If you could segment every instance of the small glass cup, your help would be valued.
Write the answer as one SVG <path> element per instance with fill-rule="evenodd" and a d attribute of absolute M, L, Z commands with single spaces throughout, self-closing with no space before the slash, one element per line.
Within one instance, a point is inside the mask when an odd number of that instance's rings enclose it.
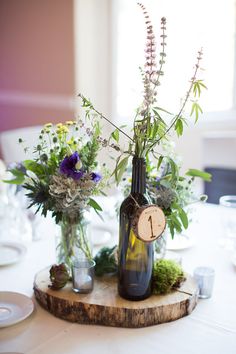
<path fill-rule="evenodd" d="M 89 293 L 93 290 L 94 282 L 94 273 L 95 261 L 91 260 L 76 260 L 72 265 L 72 275 L 73 291 L 77 293 Z"/>
<path fill-rule="evenodd" d="M 234 250 L 236 245 L 236 195 L 227 195 L 220 197 L 219 202 L 219 203 L 222 208 L 222 213 L 221 217 L 222 221 L 222 232 L 223 234 L 220 240 L 220 245 L 224 248 L 228 250 Z"/>
<path fill-rule="evenodd" d="M 212 295 L 213 288 L 214 282 L 215 272 L 213 268 L 207 267 L 197 267 L 194 271 L 194 278 L 196 281 L 199 289 L 199 293 L 198 297 L 201 298 L 206 299 L 211 297 Z"/>

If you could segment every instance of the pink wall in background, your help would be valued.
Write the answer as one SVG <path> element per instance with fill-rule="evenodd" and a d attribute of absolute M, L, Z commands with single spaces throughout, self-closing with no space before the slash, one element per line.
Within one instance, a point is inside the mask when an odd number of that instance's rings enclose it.
<path fill-rule="evenodd" d="M 12 129 L 20 127 L 36 125 L 50 121 L 55 122 L 73 118 L 73 111 L 69 103 L 70 99 L 74 94 L 74 60 L 73 37 L 73 0 L 0 0 L 0 86 L 0 131 Z"/>
<path fill-rule="evenodd" d="M 54 109 L 49 109 L 38 107 L 16 107 L 15 105 L 9 106 L 11 105 L 1 105 L 1 112 L 0 114 L 1 118 L 0 123 L 0 127 L 1 131 L 10 130 L 29 126 L 42 125 L 49 122 L 54 123 L 62 122 L 68 120 L 74 119 L 74 113 L 68 109 L 62 109 L 58 110 Z"/>

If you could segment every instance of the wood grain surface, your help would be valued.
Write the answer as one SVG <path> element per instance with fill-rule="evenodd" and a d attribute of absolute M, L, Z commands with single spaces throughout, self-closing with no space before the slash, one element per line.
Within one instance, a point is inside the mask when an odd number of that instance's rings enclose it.
<path fill-rule="evenodd" d="M 36 274 L 34 284 L 34 289 L 35 297 L 42 307 L 57 317 L 65 320 L 82 324 L 92 324 L 108 326 L 135 328 L 144 327 L 176 320 L 182 317 L 190 314 L 197 304 L 197 287 L 191 276 L 187 275 L 186 280 L 179 290 L 166 295 L 154 295 L 142 301 L 129 301 L 120 297 L 117 292 L 117 282 L 116 277 L 104 277 L 95 280 L 95 284 L 93 292 L 89 294 L 77 294 L 72 291 L 72 284 L 68 283 L 65 288 L 58 291 L 52 290 L 47 286 L 50 284 L 49 273 L 49 267 Z"/>

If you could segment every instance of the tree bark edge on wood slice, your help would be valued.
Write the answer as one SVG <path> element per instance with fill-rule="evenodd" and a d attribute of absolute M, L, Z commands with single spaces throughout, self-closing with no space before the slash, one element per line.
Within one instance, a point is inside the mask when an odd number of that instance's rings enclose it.
<path fill-rule="evenodd" d="M 49 276 L 49 267 L 36 274 L 34 282 L 34 293 L 36 298 L 40 305 L 55 316 L 68 321 L 83 324 L 91 324 L 117 327 L 136 328 L 145 327 L 163 323 L 173 321 L 190 314 L 197 304 L 197 297 L 198 291 L 195 283 L 191 276 L 187 275 L 187 278 L 179 290 L 163 296 L 153 295 L 148 299 L 141 301 L 130 301 L 120 298 L 117 293 L 116 278 L 106 277 L 95 280 L 95 284 L 94 291 L 89 294 L 77 294 L 73 292 L 70 283 L 64 288 L 58 291 L 53 291 L 47 287 L 50 283 Z"/>

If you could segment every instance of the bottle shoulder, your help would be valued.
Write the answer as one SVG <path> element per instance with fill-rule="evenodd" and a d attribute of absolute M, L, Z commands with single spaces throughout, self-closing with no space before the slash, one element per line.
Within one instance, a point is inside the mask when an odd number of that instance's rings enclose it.
<path fill-rule="evenodd" d="M 136 207 L 138 203 L 139 207 L 140 206 L 151 204 L 150 203 L 148 196 L 145 194 L 136 193 L 132 193 L 132 196 L 131 194 L 127 197 L 125 198 L 121 204 L 120 209 L 123 209 L 132 207 Z"/>

